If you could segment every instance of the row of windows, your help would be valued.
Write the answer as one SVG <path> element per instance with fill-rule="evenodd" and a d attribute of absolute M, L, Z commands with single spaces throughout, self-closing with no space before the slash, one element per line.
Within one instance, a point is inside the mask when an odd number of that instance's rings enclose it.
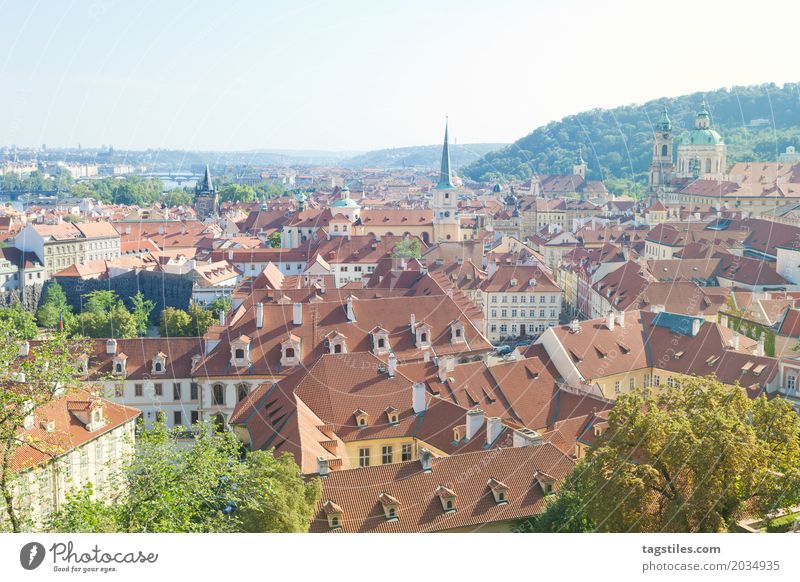
<path fill-rule="evenodd" d="M 501 294 L 500 303 L 509 303 L 508 297 L 511 297 L 510 303 L 524 303 L 528 302 L 528 297 L 530 303 L 536 303 L 536 295 L 532 294 L 526 295 L 525 294 L 517 295 Z M 547 303 L 547 295 L 540 295 L 538 301 L 540 303 Z M 549 303 L 557 303 L 557 295 L 550 295 Z M 494 303 L 498 303 L 497 295 L 492 295 L 491 302 Z"/>
<path fill-rule="evenodd" d="M 517 335 L 524 331 L 531 333 L 540 333 L 549 327 L 555 327 L 555 322 L 550 322 L 547 324 L 539 324 L 535 325 L 531 324 L 526 325 L 522 324 L 518 325 L 513 323 L 510 327 L 512 335 Z M 490 333 L 496 333 L 499 331 L 500 334 L 507 334 L 510 326 L 506 324 L 490 324 Z"/>
<path fill-rule="evenodd" d="M 394 445 L 383 445 L 381 448 L 381 464 L 390 464 L 394 462 Z M 359 467 L 366 467 L 370 466 L 371 460 L 371 447 L 363 447 L 359 449 Z M 404 462 L 412 460 L 412 443 L 401 444 L 400 457 L 400 461 Z"/>
<path fill-rule="evenodd" d="M 178 401 L 182 400 L 182 383 L 176 382 L 172 384 L 172 397 L 174 401 Z M 199 385 L 194 382 L 190 382 L 190 400 L 195 401 L 199 399 Z M 163 383 L 153 383 L 154 396 L 161 397 L 164 395 L 164 387 Z M 134 383 L 134 396 L 139 397 L 144 397 L 144 385 L 141 383 Z M 124 397 L 124 387 L 122 383 L 115 385 L 115 397 L 120 398 Z"/>
<path fill-rule="evenodd" d="M 532 309 L 526 312 L 526 309 L 510 309 L 510 317 L 514 318 L 520 317 L 525 318 L 527 312 L 527 317 L 533 318 L 537 317 L 536 310 Z M 500 317 L 505 318 L 509 317 L 507 308 L 500 310 Z M 538 318 L 546 318 L 546 309 L 540 309 L 538 313 Z M 557 312 L 555 309 L 551 309 L 548 317 L 553 318 L 557 317 Z M 491 317 L 494 318 L 498 317 L 496 309 L 491 309 Z"/>

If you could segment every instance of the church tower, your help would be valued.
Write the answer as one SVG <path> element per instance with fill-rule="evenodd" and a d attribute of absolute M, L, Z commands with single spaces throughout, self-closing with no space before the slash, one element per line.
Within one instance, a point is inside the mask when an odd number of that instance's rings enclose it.
<path fill-rule="evenodd" d="M 584 181 L 586 178 L 587 165 L 582 156 L 582 145 L 579 149 L 579 153 L 576 162 L 573 166 L 572 170 L 573 175 L 579 175 Z"/>
<path fill-rule="evenodd" d="M 673 139 L 672 126 L 665 106 L 663 111 L 654 129 L 654 141 L 653 152 L 649 175 L 649 191 L 655 192 L 669 184 L 672 178 L 674 169 L 673 160 Z"/>
<path fill-rule="evenodd" d="M 433 191 L 433 228 L 434 242 L 459 240 L 459 225 L 457 191 L 452 181 L 450 161 L 448 130 L 448 122 L 446 122 L 439 180 Z"/>
<path fill-rule="evenodd" d="M 704 99 L 697 115 L 694 129 L 689 130 L 684 133 L 677 147 L 677 176 L 683 178 L 721 180 L 727 170 L 726 145 L 723 139 L 717 131 L 713 129 L 710 115 Z"/>

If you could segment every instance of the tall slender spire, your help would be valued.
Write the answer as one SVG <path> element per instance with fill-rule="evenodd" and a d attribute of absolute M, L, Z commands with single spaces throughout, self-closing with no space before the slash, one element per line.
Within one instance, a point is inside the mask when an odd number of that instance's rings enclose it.
<path fill-rule="evenodd" d="M 201 180 L 197 185 L 197 192 L 214 192 L 213 187 L 211 175 L 210 168 L 206 163 L 204 176 Z"/>
<path fill-rule="evenodd" d="M 456 188 L 452 182 L 448 132 L 448 120 L 446 117 L 446 123 L 443 147 L 439 181 L 436 187 L 439 190 L 452 189 Z"/>

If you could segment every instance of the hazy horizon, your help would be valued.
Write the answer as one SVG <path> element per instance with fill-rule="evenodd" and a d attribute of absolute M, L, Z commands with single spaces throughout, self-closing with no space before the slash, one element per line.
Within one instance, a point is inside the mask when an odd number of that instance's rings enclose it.
<path fill-rule="evenodd" d="M 290 151 L 361 152 L 441 143 L 445 114 L 450 115 L 451 137 L 459 143 L 511 143 L 543 124 L 579 112 L 740 85 L 792 82 L 796 50 L 783 3 L 766 1 L 742 20 L 736 3 L 675 1 L 665 10 L 639 2 L 594 3 L 581 0 L 535 3 L 508 0 L 492 3 L 447 0 L 431 4 L 415 0 L 401 5 L 370 2 L 235 2 L 222 9 L 207 1 L 163 5 L 74 0 L 63 4 L 7 5 L 0 26 L 0 77 L 6 90 L 0 94 L 0 144 L 51 148 L 111 145 L 120 150 L 171 149 L 191 151 Z M 685 41 L 674 43 L 676 29 Z"/>

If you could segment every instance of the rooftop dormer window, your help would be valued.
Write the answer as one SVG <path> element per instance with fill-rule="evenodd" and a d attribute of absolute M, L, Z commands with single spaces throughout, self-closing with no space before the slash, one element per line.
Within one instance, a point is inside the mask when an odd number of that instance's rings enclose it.
<path fill-rule="evenodd" d="M 443 509 L 446 513 L 450 513 L 456 511 L 456 494 L 450 489 L 439 484 L 435 491 L 435 494 L 440 500 Z"/>
<path fill-rule="evenodd" d="M 426 348 L 431 346 L 431 328 L 427 323 L 422 323 L 415 326 L 414 332 L 415 334 L 415 343 L 418 348 Z"/>
<path fill-rule="evenodd" d="M 166 356 L 163 352 L 159 352 L 153 359 L 152 364 L 152 374 L 161 374 L 165 373 L 166 363 Z"/>
<path fill-rule="evenodd" d="M 465 341 L 464 332 L 464 324 L 457 320 L 454 320 L 450 325 L 451 339 L 451 343 L 462 343 Z"/>
<path fill-rule="evenodd" d="M 335 330 L 326 335 L 326 340 L 330 354 L 336 354 L 347 353 L 346 338 L 343 334 Z"/>
<path fill-rule="evenodd" d="M 368 426 L 368 421 L 369 417 L 368 413 L 361 409 L 356 409 L 353 414 L 356 420 L 356 424 L 359 428 L 363 428 Z"/>
<path fill-rule="evenodd" d="M 342 508 L 331 500 L 327 500 L 323 505 L 323 510 L 327 517 L 330 530 L 331 529 L 336 529 L 341 527 L 341 520 L 343 513 Z"/>
<path fill-rule="evenodd" d="M 121 352 L 113 358 L 112 365 L 113 375 L 125 375 L 126 371 L 127 355 Z"/>
<path fill-rule="evenodd" d="M 370 331 L 372 341 L 373 353 L 375 355 L 382 355 L 389 352 L 389 332 L 379 326 L 377 326 Z"/>
<path fill-rule="evenodd" d="M 234 367 L 240 367 L 251 365 L 250 348 L 251 341 L 249 336 L 243 334 L 231 342 L 231 357 L 230 364 Z"/>
<path fill-rule="evenodd" d="M 396 498 L 384 492 L 379 495 L 379 500 L 383 507 L 385 518 L 389 521 L 397 520 L 397 514 L 400 503 Z"/>
<path fill-rule="evenodd" d="M 508 503 L 508 486 L 501 482 L 491 477 L 487 483 L 487 484 L 492 492 L 496 504 L 504 504 Z"/>
<path fill-rule="evenodd" d="M 282 356 L 280 362 L 282 367 L 293 367 L 300 364 L 301 345 L 301 341 L 299 337 L 293 334 L 289 334 L 286 339 L 281 344 L 281 350 Z"/>
<path fill-rule="evenodd" d="M 554 490 L 555 482 L 555 478 L 541 471 L 536 471 L 534 475 L 534 479 L 542 489 L 543 495 L 547 496 L 552 494 L 556 491 Z"/>
<path fill-rule="evenodd" d="M 387 418 L 389 425 L 395 425 L 399 423 L 399 413 L 397 409 L 391 406 L 386 409 Z"/>

